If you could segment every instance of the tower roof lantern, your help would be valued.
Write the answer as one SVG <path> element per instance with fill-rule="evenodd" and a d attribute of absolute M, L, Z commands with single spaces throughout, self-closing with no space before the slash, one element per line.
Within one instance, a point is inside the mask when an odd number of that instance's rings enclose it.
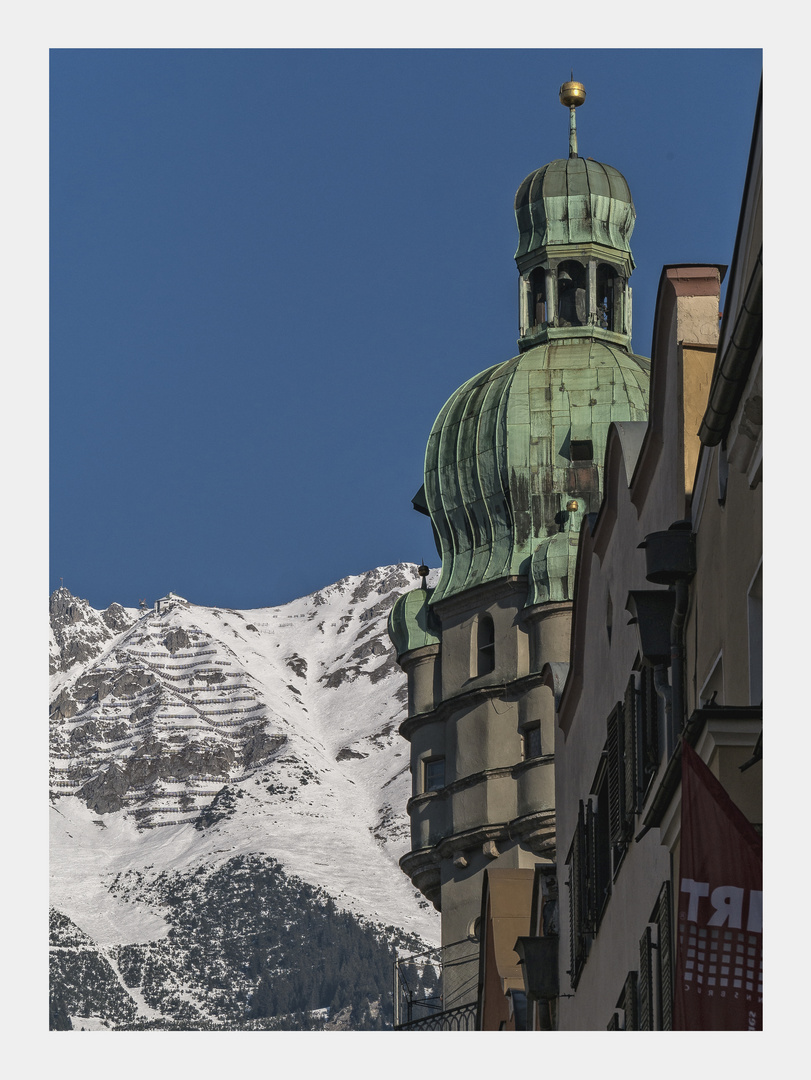
<path fill-rule="evenodd" d="M 515 198 L 515 212 L 520 240 L 515 255 L 517 261 L 530 254 L 553 245 L 576 245 L 594 243 L 631 255 L 630 239 L 635 223 L 635 210 L 629 187 L 623 175 L 614 167 L 589 159 L 572 157 L 554 160 L 529 174 L 519 188 Z"/>
<path fill-rule="evenodd" d="M 520 267 L 526 256 L 550 246 L 597 244 L 631 255 L 629 243 L 635 220 L 635 211 L 629 187 L 623 175 L 613 167 L 578 155 L 576 109 L 585 103 L 586 93 L 583 84 L 573 80 L 561 84 L 558 97 L 570 113 L 568 158 L 555 160 L 530 173 L 518 189 L 515 200 L 515 213 L 520 236 L 515 257 Z"/>

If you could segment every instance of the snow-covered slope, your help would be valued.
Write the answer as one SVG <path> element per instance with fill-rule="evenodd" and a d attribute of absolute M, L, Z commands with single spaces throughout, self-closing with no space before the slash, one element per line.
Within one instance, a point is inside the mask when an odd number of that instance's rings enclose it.
<path fill-rule="evenodd" d="M 438 918 L 398 868 L 398 859 L 409 847 L 406 802 L 410 794 L 408 750 L 396 729 L 405 715 L 405 678 L 395 662 L 385 623 L 395 597 L 419 583 L 416 566 L 402 564 L 351 577 L 283 607 L 239 611 L 201 607 L 180 600 L 159 613 L 118 607 L 97 612 L 62 588 L 52 596 L 51 829 L 51 906 L 103 950 L 158 941 L 171 932 L 167 913 L 148 884 L 166 873 L 187 877 L 260 856 L 334 900 L 337 907 L 378 925 L 394 927 L 431 945 L 438 939 Z M 142 1002 L 136 1015 L 148 1017 L 150 1007 Z"/>

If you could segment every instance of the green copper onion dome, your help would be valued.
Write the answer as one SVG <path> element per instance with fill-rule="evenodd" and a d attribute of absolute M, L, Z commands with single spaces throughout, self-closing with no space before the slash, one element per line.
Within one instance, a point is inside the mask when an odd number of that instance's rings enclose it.
<path fill-rule="evenodd" d="M 647 420 L 650 361 L 631 352 L 631 290 L 627 282 L 634 265 L 629 243 L 636 216 L 628 184 L 615 168 L 578 156 L 575 111 L 586 100 L 583 84 L 571 81 L 562 85 L 559 98 L 570 112 L 569 158 L 556 160 L 528 175 L 514 199 L 520 242 L 515 256 L 519 274 L 519 355 L 472 378 L 451 396 L 434 424 L 426 450 L 424 488 L 414 505 L 430 514 L 442 560 L 441 575 L 428 604 L 500 578 L 527 576 L 529 605 L 570 598 L 579 523 L 584 514 L 598 511 L 602 497 L 604 457 L 610 423 Z"/>
<path fill-rule="evenodd" d="M 398 598 L 390 613 L 388 623 L 388 632 L 397 653 L 398 661 L 405 653 L 430 645 L 438 645 L 440 640 L 438 635 L 435 631 L 433 615 L 428 606 L 433 590 L 420 588 L 406 593 Z"/>
<path fill-rule="evenodd" d="M 594 337 L 561 343 L 544 343 L 474 377 L 454 393 L 439 414 L 429 438 L 425 463 L 425 502 L 437 533 L 442 561 L 441 575 L 430 603 L 502 576 L 529 575 L 532 556 L 540 543 L 561 533 L 571 522 L 567 506 L 577 501 L 578 522 L 584 513 L 596 512 L 601 501 L 603 464 L 609 425 L 615 421 L 647 419 L 650 361 Z"/>
<path fill-rule="evenodd" d="M 620 172 L 613 167 L 588 159 L 571 157 L 554 161 L 534 171 L 523 181 L 515 197 L 515 212 L 519 233 L 519 243 L 515 256 L 517 260 L 537 250 L 551 245 L 595 243 L 621 251 L 631 253 L 629 243 L 635 221 L 635 211 L 628 184 Z"/>

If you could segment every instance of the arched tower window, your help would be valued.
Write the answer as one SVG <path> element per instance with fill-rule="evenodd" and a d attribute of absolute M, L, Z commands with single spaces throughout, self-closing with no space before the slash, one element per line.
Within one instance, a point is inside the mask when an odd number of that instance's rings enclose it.
<path fill-rule="evenodd" d="M 529 323 L 530 327 L 540 327 L 549 321 L 547 306 L 545 279 L 545 271 L 543 267 L 536 267 L 532 272 L 529 279 L 530 289 L 530 300 Z"/>
<path fill-rule="evenodd" d="M 492 617 L 487 614 L 483 614 L 478 617 L 475 631 L 476 639 L 475 676 L 481 676 L 491 673 L 495 667 L 495 630 Z"/>
<path fill-rule="evenodd" d="M 596 325 L 606 330 L 621 332 L 621 316 L 619 307 L 622 293 L 622 279 L 613 266 L 602 263 L 597 266 Z"/>
<path fill-rule="evenodd" d="M 585 326 L 587 322 L 587 303 L 586 268 L 575 260 L 567 260 L 559 264 L 557 271 L 558 301 L 558 322 L 560 326 Z"/>

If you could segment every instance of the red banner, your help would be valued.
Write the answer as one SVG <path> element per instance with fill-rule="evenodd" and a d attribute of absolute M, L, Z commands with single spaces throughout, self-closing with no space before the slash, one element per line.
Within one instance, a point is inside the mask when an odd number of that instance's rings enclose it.
<path fill-rule="evenodd" d="M 674 1028 L 678 1030 L 762 1030 L 762 840 L 697 753 L 685 741 L 682 745 L 682 788 L 677 966 L 675 988 Z"/>

